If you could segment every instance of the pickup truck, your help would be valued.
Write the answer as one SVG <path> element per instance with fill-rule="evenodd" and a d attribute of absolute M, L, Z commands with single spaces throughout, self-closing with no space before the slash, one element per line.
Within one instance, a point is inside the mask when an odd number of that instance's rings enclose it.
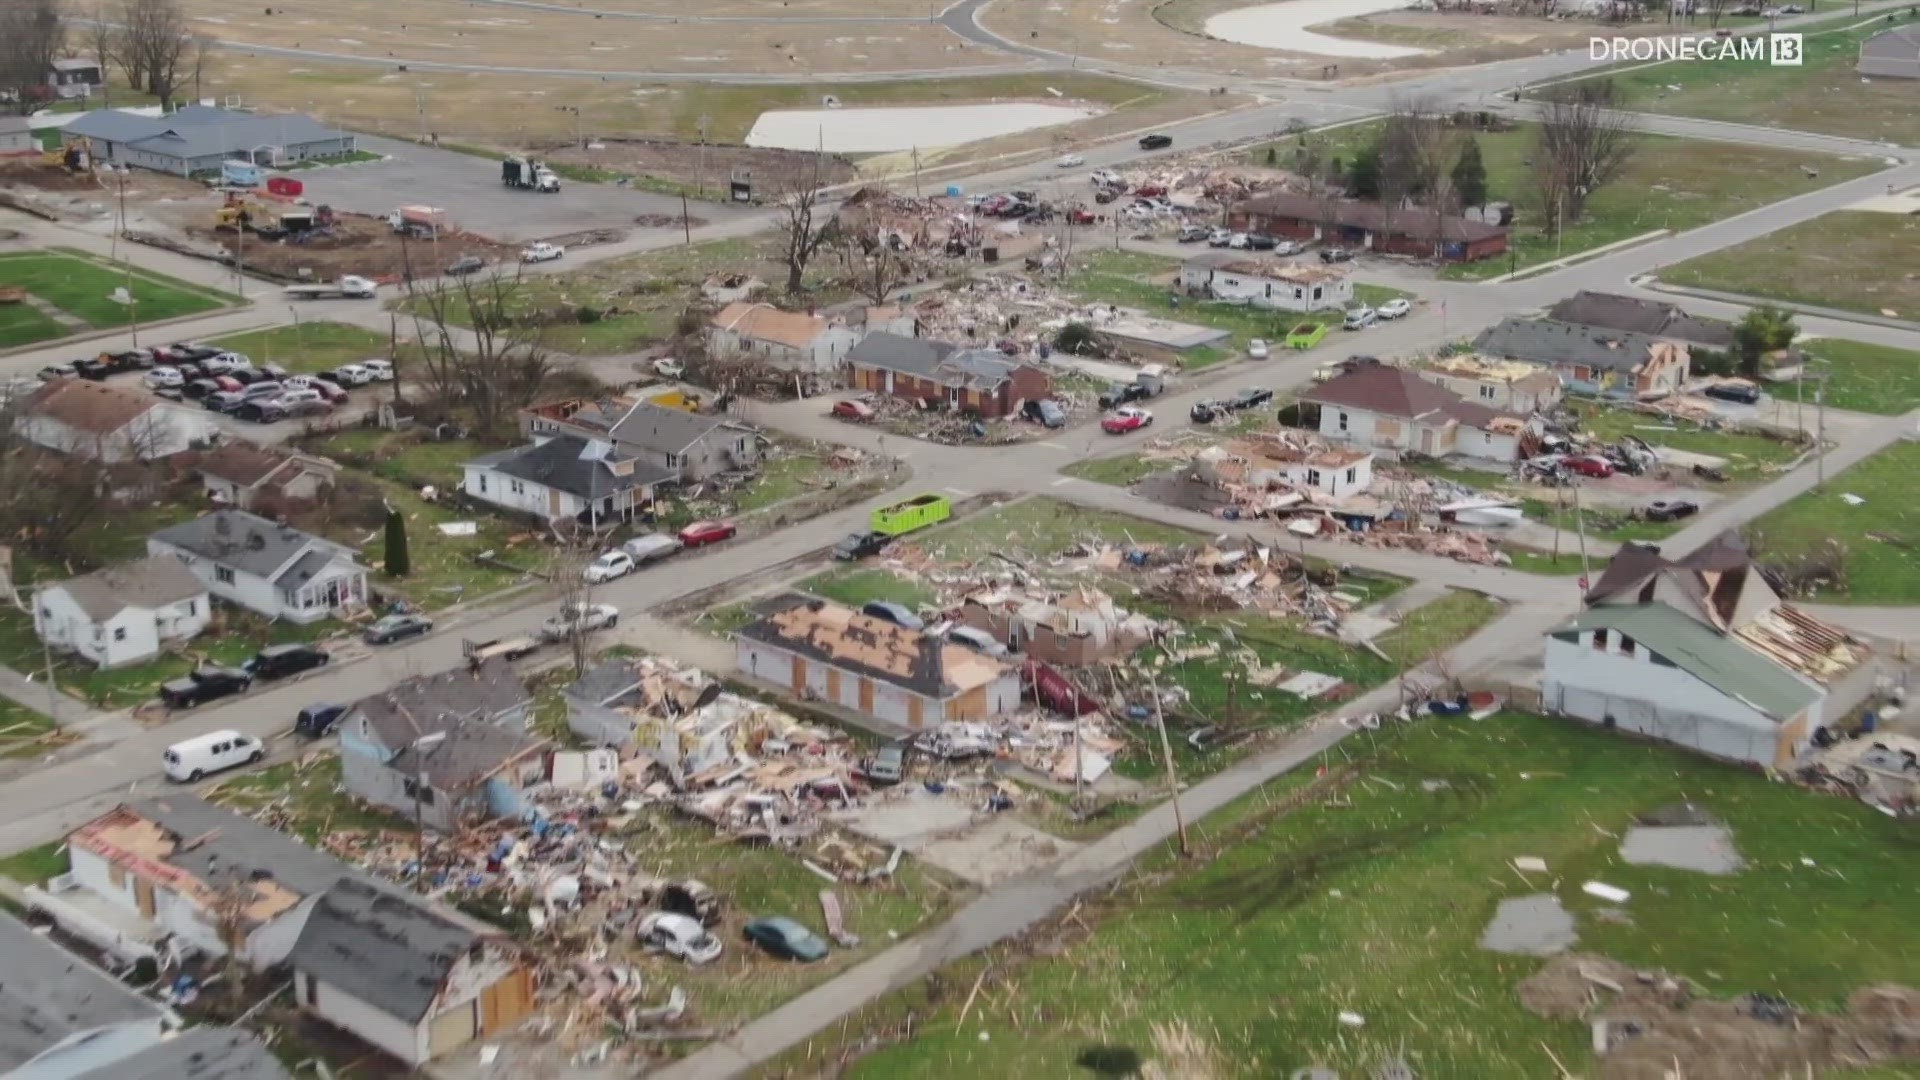
<path fill-rule="evenodd" d="M 883 534 L 869 531 L 850 534 L 836 545 L 832 553 L 833 558 L 840 561 L 855 561 L 880 552 L 893 538 Z"/>
<path fill-rule="evenodd" d="M 611 628 L 617 625 L 619 614 L 617 607 L 605 604 L 593 604 L 582 608 L 577 605 L 568 605 L 557 614 L 546 619 L 539 628 L 539 636 L 543 641 L 552 642 L 563 641 L 577 631 L 589 631 Z"/>
<path fill-rule="evenodd" d="M 470 665 L 477 667 L 488 660 L 498 657 L 511 661 L 520 659 L 538 650 L 543 643 L 530 635 L 511 638 L 493 639 L 479 642 L 463 641 L 463 650 Z"/>
<path fill-rule="evenodd" d="M 354 275 L 344 275 L 334 282 L 317 284 L 292 284 L 285 287 L 283 292 L 290 299 L 366 299 L 376 296 L 376 283 L 369 279 Z"/>
<path fill-rule="evenodd" d="M 1099 395 L 1098 402 L 1101 410 L 1110 410 L 1135 401 L 1150 399 L 1162 393 L 1165 387 L 1164 378 L 1157 368 L 1144 370 L 1136 374 L 1134 382 L 1122 384 L 1118 383 L 1112 384 Z"/>
<path fill-rule="evenodd" d="M 520 261 L 524 263 L 533 263 L 558 260 L 566 253 L 564 247 L 545 242 L 539 242 L 531 245 L 520 252 Z"/>
<path fill-rule="evenodd" d="M 167 682 L 160 689 L 160 698 L 167 708 L 176 710 L 189 708 L 222 697 L 243 692 L 251 686 L 252 676 L 243 670 L 216 666 L 205 666 L 195 670 L 185 677 Z"/>

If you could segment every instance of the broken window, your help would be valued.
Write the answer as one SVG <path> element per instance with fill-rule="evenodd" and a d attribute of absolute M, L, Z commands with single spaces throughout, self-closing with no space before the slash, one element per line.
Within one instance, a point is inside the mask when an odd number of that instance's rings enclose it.
<path fill-rule="evenodd" d="M 1635 655 L 1635 643 L 1633 639 L 1624 633 L 1619 636 L 1619 650 L 1622 655 L 1630 657 Z"/>
<path fill-rule="evenodd" d="M 1349 415 L 1345 412 L 1341 410 L 1338 414 L 1338 427 L 1340 431 L 1345 432 L 1349 429 Z"/>
<path fill-rule="evenodd" d="M 1592 642 L 1592 646 L 1594 650 L 1603 652 L 1607 651 L 1609 637 L 1607 629 L 1603 628 L 1594 631 Z"/>

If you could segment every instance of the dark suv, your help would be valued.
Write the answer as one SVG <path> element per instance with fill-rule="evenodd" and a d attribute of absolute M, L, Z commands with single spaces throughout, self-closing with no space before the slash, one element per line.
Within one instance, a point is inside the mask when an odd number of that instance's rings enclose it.
<path fill-rule="evenodd" d="M 1172 136 L 1162 133 L 1155 133 L 1144 136 L 1138 140 L 1139 147 L 1143 150 L 1150 150 L 1163 149 L 1171 146 L 1173 142 Z"/>
<path fill-rule="evenodd" d="M 265 680 L 279 679 L 321 667 L 330 662 L 330 654 L 324 650 L 308 644 L 283 644 L 262 649 L 243 665 L 243 669 L 254 678 Z"/>
<path fill-rule="evenodd" d="M 205 666 L 191 672 L 188 676 L 164 683 L 160 690 L 160 699 L 170 709 L 185 709 L 222 697 L 243 692 L 251 686 L 252 676 L 243 670 L 217 666 Z"/>

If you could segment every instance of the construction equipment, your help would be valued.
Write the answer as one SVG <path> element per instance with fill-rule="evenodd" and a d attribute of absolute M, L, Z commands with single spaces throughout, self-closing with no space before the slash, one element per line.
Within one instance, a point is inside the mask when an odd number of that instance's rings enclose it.
<path fill-rule="evenodd" d="M 557 193 L 560 189 L 560 178 L 543 163 L 518 156 L 510 156 L 503 160 L 501 170 L 503 186 L 539 191 L 545 193 Z"/>
<path fill-rule="evenodd" d="M 218 230 L 247 230 L 269 239 L 298 234 L 329 226 L 334 222 L 331 207 L 312 207 L 302 204 L 282 204 L 250 198 L 238 193 L 229 193 L 224 204 L 214 212 L 214 227 Z"/>
<path fill-rule="evenodd" d="M 394 233 L 407 235 L 419 239 L 433 239 L 445 226 L 443 209 L 426 206 L 400 206 L 386 217 Z"/>

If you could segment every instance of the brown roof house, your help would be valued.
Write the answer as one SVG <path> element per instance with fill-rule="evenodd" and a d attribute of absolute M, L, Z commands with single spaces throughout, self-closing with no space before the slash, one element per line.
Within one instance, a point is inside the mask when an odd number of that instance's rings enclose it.
<path fill-rule="evenodd" d="M 279 506 L 289 502 L 312 502 L 333 486 L 340 467 L 323 458 L 296 453 L 266 449 L 242 442 L 228 442 L 201 455 L 193 467 L 208 494 L 216 502 L 246 510 L 255 510 L 255 504 Z"/>
<path fill-rule="evenodd" d="M 836 371 L 862 332 L 841 318 L 831 318 L 817 314 L 785 311 L 766 303 L 731 302 L 709 319 L 708 352 L 718 358 L 749 357 L 776 367 L 802 373 L 822 375 Z"/>
<path fill-rule="evenodd" d="M 212 614 L 208 587 L 175 556 L 158 555 L 111 567 L 39 589 L 33 599 L 35 632 L 54 650 L 75 652 L 104 669 L 153 659 L 166 648 L 192 639 L 205 629 Z"/>
<path fill-rule="evenodd" d="M 473 821 L 517 815 L 524 809 L 524 791 L 543 779 L 549 741 L 527 734 L 527 720 L 532 698 L 505 658 L 494 658 L 473 669 L 461 668 L 406 680 L 354 703 L 338 724 L 344 786 L 354 795 L 449 832 Z"/>
<path fill-rule="evenodd" d="M 1311 197 L 1292 193 L 1273 193 L 1231 205 L 1226 216 L 1231 228 L 1307 241 L 1318 240 L 1328 244 L 1352 246 L 1378 252 L 1455 261 L 1470 261 L 1500 256 L 1507 250 L 1508 228 L 1418 207 L 1393 208 L 1371 201 Z"/>
<path fill-rule="evenodd" d="M 1320 433 L 1328 438 L 1433 457 L 1460 455 L 1496 461 L 1512 461 L 1518 456 L 1526 425 L 1522 418 L 1462 399 L 1408 370 L 1379 363 L 1363 363 L 1300 396 L 1302 401 L 1320 406 Z"/>
<path fill-rule="evenodd" d="M 881 331 L 870 334 L 847 355 L 850 386 L 892 397 L 988 418 L 1013 416 L 1026 401 L 1048 397 L 1052 391 L 1050 376 L 1041 369 L 1010 358 L 994 350 L 960 348 L 951 344 Z"/>
<path fill-rule="evenodd" d="M 1107 594 L 1084 587 L 1061 593 L 1011 586 L 978 590 L 963 598 L 961 621 L 987 633 L 1010 649 L 1047 663 L 1077 665 L 1122 658 L 1155 639 L 1160 627 L 1150 618 L 1118 607 Z"/>
<path fill-rule="evenodd" d="M 1548 319 L 1509 318 L 1482 332 L 1472 345 L 1481 354 L 1520 360 L 1544 366 L 1559 375 L 1567 389 L 1578 394 L 1629 400 L 1654 399 L 1677 393 L 1689 376 L 1691 360 L 1687 345 L 1679 341 L 1636 332 L 1608 329 Z"/>
<path fill-rule="evenodd" d="M 794 694 L 852 709 L 899 729 L 918 731 L 949 721 L 981 719 L 1017 710 L 1021 698 L 1018 669 L 968 648 L 828 602 L 795 596 L 789 605 L 735 632 L 737 667 L 753 677 L 788 688 Z"/>
<path fill-rule="evenodd" d="M 1621 295 L 1583 290 L 1555 304 L 1548 312 L 1548 319 L 1596 328 L 1623 331 L 1670 339 L 1691 346 L 1720 351 L 1731 349 L 1734 344 L 1734 325 L 1725 321 L 1694 316 L 1672 303 Z"/>
<path fill-rule="evenodd" d="M 23 439 L 64 454 L 113 464 L 164 459 L 209 441 L 219 433 L 219 427 L 205 410 L 190 410 L 141 393 L 103 383 L 75 378 L 57 378 L 43 385 L 26 398 L 15 421 L 15 433 Z"/>

